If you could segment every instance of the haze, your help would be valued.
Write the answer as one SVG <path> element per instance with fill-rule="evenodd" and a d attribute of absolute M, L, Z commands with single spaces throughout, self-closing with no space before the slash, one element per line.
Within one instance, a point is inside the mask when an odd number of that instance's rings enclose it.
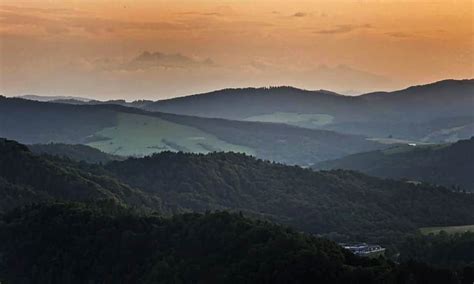
<path fill-rule="evenodd" d="M 121 98 L 130 99 L 159 99 L 231 87 L 286 85 L 309 89 L 328 89 L 346 94 L 355 94 L 375 90 L 388 90 L 450 78 L 472 78 L 474 73 L 473 1 L 294 1 L 130 1 L 22 1 L 2 0 L 0 7 L 0 93 L 9 96 L 28 94 L 82 96 L 99 99 Z"/>

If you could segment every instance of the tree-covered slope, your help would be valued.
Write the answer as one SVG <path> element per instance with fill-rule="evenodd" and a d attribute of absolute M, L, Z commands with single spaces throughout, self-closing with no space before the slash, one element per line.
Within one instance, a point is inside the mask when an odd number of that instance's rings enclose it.
<path fill-rule="evenodd" d="M 189 211 L 224 210 L 242 211 L 251 215 L 290 225 L 308 232 L 328 235 L 339 240 L 388 242 L 395 241 L 402 234 L 414 231 L 419 227 L 441 225 L 474 224 L 474 195 L 452 192 L 447 189 L 425 185 L 416 185 L 398 181 L 380 179 L 349 171 L 316 172 L 298 167 L 292 167 L 259 160 L 241 154 L 219 153 L 204 155 L 165 152 L 154 156 L 137 159 L 132 158 L 121 162 L 110 162 L 105 168 L 123 182 L 157 196 L 163 201 L 163 206 L 175 212 Z"/>
<path fill-rule="evenodd" d="M 28 144 L 49 143 L 85 144 L 110 154 L 125 156 L 142 156 L 164 151 L 179 151 L 199 153 L 206 153 L 216 151 L 229 151 L 246 153 L 262 158 L 291 164 L 310 165 L 323 160 L 332 159 L 363 151 L 378 149 L 382 145 L 367 140 L 362 136 L 342 134 L 330 131 L 304 129 L 283 124 L 234 121 L 221 119 L 210 119 L 149 112 L 117 105 L 76 105 L 38 102 L 19 99 L 0 98 L 0 137 L 4 137 Z"/>
<path fill-rule="evenodd" d="M 355 97 L 349 97 L 326 91 L 311 91 L 303 90 L 291 87 L 271 87 L 269 88 L 255 88 L 227 89 L 215 91 L 207 93 L 169 99 L 155 102 L 144 106 L 145 109 L 155 111 L 204 117 L 224 118 L 241 120 L 265 114 L 269 114 L 282 112 L 286 113 L 329 114 L 339 114 L 344 116 L 337 119 L 360 119 L 366 102 Z"/>
<path fill-rule="evenodd" d="M 92 202 L 99 200 L 110 200 L 133 207 L 158 209 L 164 213 L 177 213 L 193 211 L 222 210 L 241 211 L 251 216 L 293 226 L 304 231 L 329 236 L 335 239 L 349 241 L 371 241 L 389 244 L 395 242 L 400 235 L 415 231 L 420 227 L 474 224 L 474 197 L 468 194 L 456 193 L 446 189 L 425 185 L 418 185 L 369 177 L 355 172 L 345 171 L 316 172 L 298 167 L 272 163 L 235 153 L 192 154 L 167 152 L 144 158 L 133 158 L 123 161 L 116 161 L 103 165 L 91 165 L 53 157 L 33 155 L 25 146 L 6 140 L 1 140 L 0 171 L 0 188 L 3 197 L 0 209 L 5 210 L 36 201 L 61 200 Z"/>
<path fill-rule="evenodd" d="M 41 155 L 48 155 L 68 158 L 78 162 L 83 161 L 89 163 L 105 163 L 116 160 L 122 160 L 126 158 L 105 153 L 95 148 L 86 145 L 78 144 L 70 145 L 72 144 L 56 143 L 50 143 L 48 144 L 35 144 L 26 146 L 34 153 Z"/>
<path fill-rule="evenodd" d="M 63 200 L 93 202 L 100 200 L 111 200 L 115 202 L 146 208 L 152 208 L 159 209 L 160 204 L 158 198 L 151 198 L 140 191 L 132 188 L 110 177 L 81 170 L 66 161 L 55 160 L 35 155 L 25 146 L 10 140 L 0 139 L 0 193 L 2 197 L 0 211 L 5 211 L 28 203 L 52 200 Z"/>
<path fill-rule="evenodd" d="M 340 159 L 318 163 L 312 168 L 317 169 L 346 169 L 358 171 L 374 176 L 401 179 L 406 179 L 414 181 L 423 181 L 469 191 L 474 191 L 474 138 L 467 140 L 462 140 L 452 144 L 440 145 L 418 146 L 398 146 L 390 149 L 361 153 L 348 156 Z"/>
<path fill-rule="evenodd" d="M 335 156 L 341 157 L 348 153 L 356 153 L 364 150 L 361 149 L 376 149 L 385 148 L 386 145 L 367 140 L 365 136 L 347 134 L 331 131 L 310 129 L 275 123 L 264 123 L 241 121 L 231 121 L 223 119 L 214 119 L 167 114 L 158 114 L 162 118 L 176 123 L 183 124 L 194 127 L 206 132 L 212 133 L 223 140 L 247 147 L 254 150 L 254 154 L 250 153 L 258 158 L 268 160 L 289 164 L 296 164 L 304 166 L 312 165 L 317 161 L 323 161 Z"/>
<path fill-rule="evenodd" d="M 0 217 L 0 281 L 8 283 L 383 283 L 425 283 L 457 283 L 464 275 L 418 265 L 398 266 L 380 259 L 365 259 L 357 257 L 332 242 L 296 232 L 290 229 L 258 221 L 253 221 L 230 213 L 192 214 L 178 215 L 168 219 L 152 215 L 141 215 L 116 207 L 94 207 L 77 204 L 54 204 L 35 206 L 15 211 Z"/>
<path fill-rule="evenodd" d="M 409 237 L 400 245 L 400 254 L 402 262 L 412 260 L 431 264 L 438 267 L 456 269 L 462 269 L 465 267 L 470 267 L 471 278 L 472 276 L 474 279 L 474 232 L 470 232 L 451 234 L 444 232 L 440 232 L 442 233 L 425 235 L 420 234 Z"/>

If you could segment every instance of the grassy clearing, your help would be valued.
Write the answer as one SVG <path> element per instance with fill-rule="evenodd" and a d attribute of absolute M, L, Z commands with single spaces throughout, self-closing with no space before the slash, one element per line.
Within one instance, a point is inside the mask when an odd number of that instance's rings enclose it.
<path fill-rule="evenodd" d="M 469 232 L 474 232 L 474 225 L 467 225 L 465 226 L 456 226 L 436 227 L 430 227 L 420 228 L 421 233 L 425 235 L 431 234 L 437 234 L 441 232 L 441 231 L 445 231 L 446 233 L 451 234 Z"/>
<path fill-rule="evenodd" d="M 249 117 L 244 120 L 251 121 L 266 122 L 283 123 L 303 127 L 310 128 L 314 128 L 329 124 L 333 121 L 334 117 L 330 115 L 324 114 L 305 114 L 286 112 L 277 112 L 268 114 Z"/>
<path fill-rule="evenodd" d="M 393 138 L 378 138 L 374 137 L 372 138 L 367 138 L 367 140 L 372 141 L 378 142 L 378 143 L 390 145 L 393 144 L 407 144 L 405 145 L 412 144 L 416 144 L 417 146 L 422 145 L 429 145 L 433 143 L 421 142 L 422 141 L 409 140 Z"/>
<path fill-rule="evenodd" d="M 95 136 L 107 138 L 102 140 L 89 143 L 88 145 L 107 153 L 124 156 L 143 156 L 162 151 L 178 151 L 200 153 L 207 153 L 213 151 L 229 151 L 246 153 L 251 155 L 255 154 L 252 148 L 231 144 L 219 139 L 215 136 L 195 128 L 167 121 L 159 118 L 143 115 L 123 113 L 119 113 L 117 118 L 118 122 L 116 126 L 103 129 L 95 134 Z"/>

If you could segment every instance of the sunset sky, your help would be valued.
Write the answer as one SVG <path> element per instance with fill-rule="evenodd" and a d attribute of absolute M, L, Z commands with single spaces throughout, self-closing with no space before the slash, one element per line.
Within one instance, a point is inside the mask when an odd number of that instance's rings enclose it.
<path fill-rule="evenodd" d="M 177 0 L 173 1 L 131 0 L 84 0 L 44 1 L 0 0 L 0 94 L 11 96 L 26 94 L 80 96 L 101 99 L 119 98 L 132 99 L 158 99 L 232 87 L 287 85 L 308 89 L 327 89 L 347 94 L 355 94 L 376 90 L 390 90 L 450 78 L 474 78 L 474 38 L 473 1 L 451 0 L 425 1 L 379 0 L 262 1 L 234 0 Z"/>

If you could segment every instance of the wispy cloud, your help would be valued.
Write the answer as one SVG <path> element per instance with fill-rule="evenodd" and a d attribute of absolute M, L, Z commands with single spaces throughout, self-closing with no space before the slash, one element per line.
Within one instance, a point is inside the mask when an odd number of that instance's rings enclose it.
<path fill-rule="evenodd" d="M 402 32 L 388 32 L 384 34 L 391 37 L 400 38 L 407 38 L 411 36 L 410 34 Z"/>
<path fill-rule="evenodd" d="M 188 68 L 204 66 L 213 66 L 214 62 L 210 58 L 204 59 L 195 58 L 181 54 L 182 53 L 167 54 L 159 52 L 152 52 L 144 51 L 139 55 L 132 60 L 121 67 L 121 68 L 131 70 L 144 70 L 152 68 Z"/>
<path fill-rule="evenodd" d="M 293 14 L 292 17 L 296 17 L 298 18 L 305 17 L 309 14 L 302 12 L 297 12 Z"/>
<path fill-rule="evenodd" d="M 332 28 L 319 30 L 314 33 L 327 35 L 336 34 L 342 34 L 351 32 L 359 29 L 363 29 L 372 28 L 372 25 L 368 24 L 364 24 L 366 25 L 338 25 Z"/>
<path fill-rule="evenodd" d="M 177 14 L 185 15 L 189 15 L 206 16 L 224 16 L 224 14 L 220 12 L 181 12 Z"/>
<path fill-rule="evenodd" d="M 112 20 L 98 17 L 94 17 L 79 15 L 60 16 L 50 17 L 41 13 L 21 13 L 3 10 L 5 11 L 0 11 L 0 22 L 6 26 L 33 26 L 44 29 L 47 32 L 51 32 L 55 33 L 62 32 L 66 32 L 72 28 L 81 29 L 86 32 L 95 34 L 118 31 L 129 30 L 152 30 L 156 31 L 169 30 L 180 30 L 194 28 L 189 25 L 184 23 L 159 21 L 149 22 Z"/>

